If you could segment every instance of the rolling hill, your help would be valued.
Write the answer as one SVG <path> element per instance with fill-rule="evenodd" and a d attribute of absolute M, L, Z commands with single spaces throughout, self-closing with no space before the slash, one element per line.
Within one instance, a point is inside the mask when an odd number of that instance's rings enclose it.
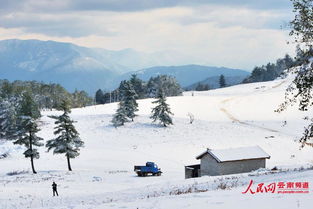
<path fill-rule="evenodd" d="M 253 190 L 259 184 L 268 184 L 280 182 L 309 182 L 310 187 L 313 181 L 312 160 L 313 149 L 309 146 L 299 150 L 300 145 L 298 140 L 307 121 L 301 119 L 306 115 L 312 116 L 312 111 L 299 112 L 295 106 L 282 113 L 272 111 L 284 100 L 284 92 L 291 80 L 286 79 L 260 83 L 246 84 L 203 92 L 184 92 L 183 96 L 171 97 L 167 100 L 174 115 L 173 119 L 174 125 L 167 128 L 151 123 L 150 115 L 153 99 L 139 100 L 139 111 L 135 121 L 115 129 L 110 122 L 117 107 L 117 103 L 93 106 L 72 110 L 71 117 L 77 122 L 75 125 L 85 143 L 85 147 L 81 149 L 80 156 L 72 160 L 73 172 L 67 172 L 65 155 L 54 155 L 43 147 L 38 149 L 42 156 L 34 161 L 38 174 L 34 175 L 29 172 L 29 160 L 23 157 L 24 148 L 13 144 L 9 141 L 0 141 L 0 152 L 7 153 L 8 157 L 1 159 L 0 180 L 0 208 L 128 208 L 149 208 L 153 209 L 182 208 L 190 209 L 207 207 L 225 209 L 232 208 L 236 209 L 253 207 L 258 209 L 267 208 L 311 208 L 312 192 L 305 194 L 284 194 L 270 193 L 242 194 L 253 179 Z M 208 148 L 219 149 L 256 145 L 262 147 L 271 157 L 266 163 L 266 168 L 247 173 L 219 176 L 209 176 L 192 179 L 184 179 L 184 166 L 197 163 L 196 156 Z M 146 160 L 156 162 L 163 171 L 163 176 L 137 177 L 133 170 L 134 165 L 145 164 Z M 39 136 L 43 137 L 45 141 L 54 137 L 53 132 L 54 120 L 47 116 L 61 113 L 56 111 L 44 111 L 41 119 Z M 59 197 L 52 197 L 51 185 L 54 180 L 59 186 Z M 192 113 L 195 117 L 194 123 L 189 123 L 188 113 Z M 278 170 L 272 171 L 273 166 Z"/>

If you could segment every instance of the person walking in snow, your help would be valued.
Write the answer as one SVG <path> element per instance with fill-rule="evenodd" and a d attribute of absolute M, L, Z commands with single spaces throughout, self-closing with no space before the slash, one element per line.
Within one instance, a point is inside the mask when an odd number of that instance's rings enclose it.
<path fill-rule="evenodd" d="M 55 193 L 58 197 L 57 186 L 57 185 L 54 181 L 52 185 L 53 192 L 53 196 L 55 196 Z"/>

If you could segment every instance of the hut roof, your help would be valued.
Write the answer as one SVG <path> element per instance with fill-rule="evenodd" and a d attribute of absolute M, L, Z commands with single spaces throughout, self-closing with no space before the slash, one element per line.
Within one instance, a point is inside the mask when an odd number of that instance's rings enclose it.
<path fill-rule="evenodd" d="M 263 149 L 258 146 L 253 146 L 251 147 L 243 147 L 227 149 L 213 150 L 209 149 L 198 156 L 197 155 L 196 159 L 200 159 L 207 154 L 211 155 L 217 162 L 236 161 L 241 160 L 258 159 L 265 158 L 269 159 L 270 155 L 266 153 Z"/>

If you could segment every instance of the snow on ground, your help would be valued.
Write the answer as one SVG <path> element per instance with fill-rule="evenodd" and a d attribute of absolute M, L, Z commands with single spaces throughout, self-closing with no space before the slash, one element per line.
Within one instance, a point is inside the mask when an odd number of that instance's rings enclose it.
<path fill-rule="evenodd" d="M 66 160 L 64 156 L 47 153 L 45 148 L 40 148 L 41 158 L 34 161 L 38 175 L 30 174 L 30 161 L 22 156 L 23 148 L 14 146 L 10 143 L 0 142 L 0 153 L 10 153 L 9 157 L 0 160 L 0 208 L 76 208 L 210 208 L 309 208 L 312 203 L 312 188 L 309 194 L 242 194 L 252 178 L 255 182 L 302 181 L 313 182 L 313 171 L 304 169 L 312 166 L 313 149 L 309 147 L 300 150 L 297 140 L 301 135 L 306 122 L 302 118 L 307 114 L 312 116 L 312 112 L 302 113 L 293 107 L 280 114 L 273 112 L 284 99 L 284 91 L 291 79 L 241 85 L 204 92 L 185 92 L 184 96 L 168 98 L 174 117 L 174 126 L 166 128 L 151 123 L 149 116 L 152 108 L 151 99 L 140 100 L 138 116 L 133 123 L 126 124 L 125 127 L 115 128 L 109 123 L 117 106 L 116 104 L 97 105 L 73 110 L 71 116 L 77 121 L 76 126 L 86 146 L 81 149 L 81 155 L 72 161 L 73 172 L 67 172 Z M 242 174 L 192 179 L 184 179 L 184 165 L 200 163 L 194 158 L 208 148 L 215 149 L 235 148 L 243 146 L 259 146 L 272 157 L 267 162 L 267 170 L 256 171 L 249 174 Z M 156 162 L 163 171 L 163 175 L 159 177 L 137 177 L 133 171 L 133 166 L 143 164 L 147 161 Z M 41 120 L 41 136 L 47 140 L 53 137 L 53 120 L 48 115 L 60 114 L 56 111 L 45 111 Z M 54 180 L 59 186 L 59 197 L 52 197 L 51 185 Z M 274 173 L 268 172 L 274 166 L 291 171 Z M 194 123 L 190 125 L 188 113 L 192 113 L 195 117 Z M 226 190 L 218 189 L 224 182 L 228 185 Z M 14 171 L 22 173 L 17 175 L 6 175 Z"/>

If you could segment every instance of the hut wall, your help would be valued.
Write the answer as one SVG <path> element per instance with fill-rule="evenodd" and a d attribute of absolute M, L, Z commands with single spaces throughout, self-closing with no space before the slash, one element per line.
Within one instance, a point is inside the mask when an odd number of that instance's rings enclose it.
<path fill-rule="evenodd" d="M 236 161 L 222 162 L 220 163 L 215 160 L 211 155 L 207 154 L 201 158 L 201 176 L 209 175 L 210 176 L 223 175 L 241 173 L 249 172 L 261 168 L 265 168 L 265 158 L 259 159 L 244 160 Z"/>
<path fill-rule="evenodd" d="M 260 168 L 265 168 L 265 159 L 263 158 L 261 159 L 255 159 L 247 160 L 233 161 L 218 163 L 219 165 L 219 171 L 220 175 L 234 174 L 239 173 L 252 172 L 250 171 L 256 170 Z"/>

